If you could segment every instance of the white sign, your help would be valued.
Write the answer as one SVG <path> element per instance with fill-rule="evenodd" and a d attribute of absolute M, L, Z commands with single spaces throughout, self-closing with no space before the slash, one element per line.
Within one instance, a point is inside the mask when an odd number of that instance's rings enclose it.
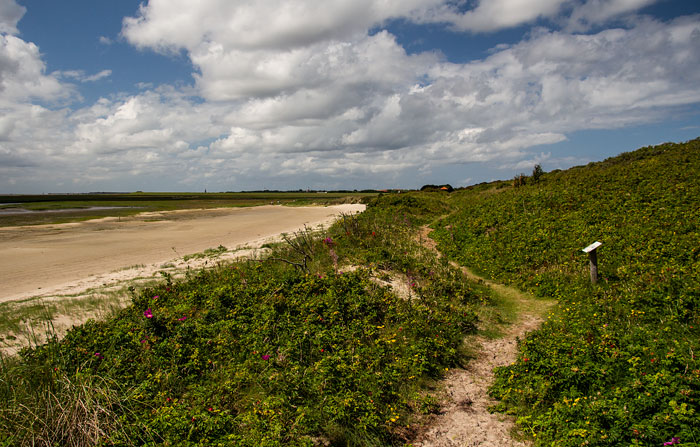
<path fill-rule="evenodd" d="M 596 249 L 600 246 L 602 245 L 602 243 L 597 241 L 582 250 L 583 252 L 588 253 Z"/>

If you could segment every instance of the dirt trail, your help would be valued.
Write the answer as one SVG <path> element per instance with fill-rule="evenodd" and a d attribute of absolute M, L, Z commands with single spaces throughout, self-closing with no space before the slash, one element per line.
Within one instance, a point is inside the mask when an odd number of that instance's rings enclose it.
<path fill-rule="evenodd" d="M 452 264 L 462 269 L 466 277 L 474 281 L 481 282 L 491 288 L 503 300 L 516 309 L 517 315 L 513 322 L 502 327 L 500 337 L 492 339 L 479 335 L 471 337 L 468 343 L 476 348 L 475 358 L 471 360 L 465 369 L 454 369 L 449 372 L 445 380 L 445 398 L 441 405 L 441 412 L 431 421 L 430 425 L 414 444 L 421 447 L 482 446 L 516 447 L 532 445 L 528 440 L 518 440 L 513 438 L 514 421 L 510 416 L 489 413 L 488 408 L 498 402 L 488 396 L 487 391 L 494 379 L 493 369 L 498 366 L 505 366 L 515 361 L 517 354 L 517 339 L 522 338 L 541 324 L 543 317 L 554 302 L 539 300 L 516 289 L 482 278 L 466 268 Z M 425 245 L 435 249 L 434 241 L 427 237 L 431 230 L 425 227 L 421 237 Z"/>

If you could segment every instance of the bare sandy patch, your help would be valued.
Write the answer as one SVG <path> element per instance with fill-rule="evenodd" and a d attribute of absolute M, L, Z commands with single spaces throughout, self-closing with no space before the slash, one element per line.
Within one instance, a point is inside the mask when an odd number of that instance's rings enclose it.
<path fill-rule="evenodd" d="M 32 297 L 75 293 L 79 290 L 103 286 L 107 283 L 126 279 L 145 272 L 128 267 L 143 265 L 150 267 L 176 261 L 189 254 L 220 246 L 231 248 L 247 244 L 259 244 L 282 233 L 291 233 L 305 226 L 329 225 L 340 213 L 354 213 L 364 209 L 364 205 L 349 204 L 324 207 L 296 207 L 268 206 L 206 210 L 192 210 L 156 213 L 144 213 L 128 219 L 108 218 L 77 223 L 66 224 L 0 228 L 0 276 L 2 280 L 0 302 L 26 299 Z"/>
<path fill-rule="evenodd" d="M 101 319 L 114 310 L 128 305 L 131 295 L 128 289 L 145 287 L 161 280 L 164 274 L 176 279 L 184 276 L 189 272 L 242 258 L 255 258 L 266 254 L 265 244 L 281 241 L 281 233 L 292 233 L 307 227 L 313 229 L 327 228 L 341 214 L 364 211 L 364 205 L 338 205 L 326 207 L 294 207 L 268 206 L 251 208 L 194 210 L 142 214 L 125 219 L 109 218 L 79 223 L 25 227 L 0 228 L 0 251 L 13 254 L 0 259 L 0 275 L 3 279 L 0 301 L 4 312 L 25 316 L 19 323 L 4 329 L 0 336 L 0 353 L 14 355 L 21 347 L 45 342 L 48 335 L 63 336 L 68 329 L 91 318 Z"/>

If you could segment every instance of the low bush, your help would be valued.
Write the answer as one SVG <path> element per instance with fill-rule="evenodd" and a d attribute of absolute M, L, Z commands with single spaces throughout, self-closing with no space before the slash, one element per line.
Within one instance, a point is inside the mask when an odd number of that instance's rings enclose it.
<path fill-rule="evenodd" d="M 560 304 L 541 329 L 532 333 L 521 344 L 517 363 L 498 369 L 492 395 L 502 401 L 497 409 L 517 415 L 520 427 L 534 436 L 536 446 L 580 446 L 661 445 L 674 437 L 685 446 L 700 442 L 700 329 L 700 182 L 700 139 L 683 144 L 667 144 L 630 153 L 602 162 L 555 173 L 543 174 L 539 183 L 489 194 L 464 192 L 452 198 L 463 203 L 459 211 L 436 226 L 441 249 L 457 260 L 494 279 L 516 285 L 539 296 L 556 298 Z M 599 251 L 599 284 L 593 287 L 588 278 L 588 259 L 581 249 L 597 240 L 603 243 Z"/>

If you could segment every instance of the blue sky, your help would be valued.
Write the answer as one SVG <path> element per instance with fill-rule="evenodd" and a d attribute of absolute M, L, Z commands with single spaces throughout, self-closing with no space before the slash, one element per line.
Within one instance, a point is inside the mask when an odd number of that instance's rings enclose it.
<path fill-rule="evenodd" d="M 417 188 L 427 183 L 449 183 L 458 186 L 511 177 L 539 163 L 547 170 L 583 164 L 651 144 L 700 137 L 700 5 L 697 1 L 663 0 L 390 0 L 258 1 L 198 0 L 103 1 L 0 0 L 0 193 L 28 193 L 147 190 L 174 191 L 273 189 Z"/>

